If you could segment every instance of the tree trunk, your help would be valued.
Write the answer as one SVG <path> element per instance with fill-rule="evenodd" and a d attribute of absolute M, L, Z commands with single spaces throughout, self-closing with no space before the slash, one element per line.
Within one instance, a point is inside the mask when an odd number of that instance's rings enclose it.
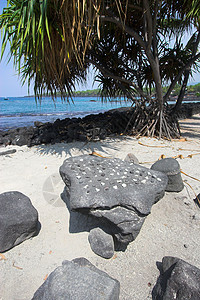
<path fill-rule="evenodd" d="M 184 79 L 179 95 L 175 105 L 172 111 L 172 114 L 175 114 L 180 110 L 181 106 L 185 93 L 187 86 L 188 81 L 190 73 L 190 69 L 188 70 L 186 70 L 184 75 Z"/>
<path fill-rule="evenodd" d="M 180 110 L 181 106 L 185 93 L 187 86 L 188 81 L 191 69 L 191 66 L 185 71 L 184 76 L 184 80 L 176 103 L 172 111 L 172 114 L 175 114 Z M 195 42 L 194 43 L 192 51 L 192 56 L 195 56 L 198 49 L 198 47 L 200 40 L 200 31 L 199 31 Z"/>

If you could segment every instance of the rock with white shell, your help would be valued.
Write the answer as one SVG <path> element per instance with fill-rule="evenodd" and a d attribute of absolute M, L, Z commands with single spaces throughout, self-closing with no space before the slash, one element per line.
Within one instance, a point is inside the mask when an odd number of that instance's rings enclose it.
<path fill-rule="evenodd" d="M 152 205 L 164 196 L 164 192 L 168 181 L 167 176 L 161 172 L 150 170 L 144 167 L 118 159 L 112 159 L 86 155 L 73 157 L 66 159 L 60 169 L 60 173 L 68 191 L 71 210 L 89 214 L 99 218 L 102 221 L 103 225 L 107 224 L 107 228 L 112 235 L 119 241 L 126 244 L 135 239 L 147 215 L 150 213 Z"/>
<path fill-rule="evenodd" d="M 135 164 L 139 164 L 139 161 L 137 157 L 132 153 L 128 153 L 124 160 L 124 161 L 131 162 Z"/>

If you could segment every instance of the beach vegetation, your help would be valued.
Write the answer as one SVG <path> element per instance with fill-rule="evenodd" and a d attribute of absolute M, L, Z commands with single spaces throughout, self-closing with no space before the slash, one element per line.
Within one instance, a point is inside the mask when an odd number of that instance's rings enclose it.
<path fill-rule="evenodd" d="M 38 97 L 45 92 L 51 94 L 54 100 L 58 92 L 64 97 L 72 95 L 77 81 L 84 82 L 87 78 L 88 67 L 93 66 L 98 72 L 96 78 L 100 86 L 100 94 L 103 100 L 115 97 L 123 97 L 132 101 L 135 107 L 132 119 L 134 126 L 131 134 L 165 137 L 169 138 L 178 137 L 180 133 L 176 114 L 179 109 L 186 91 L 188 80 L 192 73 L 199 71 L 200 15 L 200 0 L 78 0 L 74 1 L 60 0 L 10 0 L 0 17 L 0 27 L 3 31 L 2 55 L 7 44 L 10 43 L 10 55 L 14 57 L 16 66 L 24 81 L 35 81 L 35 93 Z M 178 83 L 181 87 L 175 107 L 170 111 L 167 103 Z M 187 44 L 182 43 L 186 34 L 188 35 Z M 163 87 L 168 87 L 164 92 Z"/>

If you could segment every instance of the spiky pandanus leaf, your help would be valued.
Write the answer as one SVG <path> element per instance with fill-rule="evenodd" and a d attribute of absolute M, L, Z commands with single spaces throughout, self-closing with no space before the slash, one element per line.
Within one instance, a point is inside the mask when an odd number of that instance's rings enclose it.
<path fill-rule="evenodd" d="M 5 8 L 0 19 L 0 27 L 3 30 L 2 57 L 7 43 L 10 43 L 10 54 L 14 57 L 14 61 L 17 68 L 22 77 L 23 82 L 27 79 L 34 79 L 35 83 L 35 91 L 37 95 L 41 95 L 45 90 L 50 92 L 54 97 L 58 90 L 63 95 L 67 93 L 71 95 L 76 80 L 85 80 L 88 65 L 85 61 L 85 55 L 87 50 L 91 45 L 92 40 L 97 32 L 93 30 L 99 10 L 101 1 L 95 1 L 79 0 L 75 1 L 63 0 L 46 0 L 42 1 L 36 0 L 9 0 L 7 9 Z"/>

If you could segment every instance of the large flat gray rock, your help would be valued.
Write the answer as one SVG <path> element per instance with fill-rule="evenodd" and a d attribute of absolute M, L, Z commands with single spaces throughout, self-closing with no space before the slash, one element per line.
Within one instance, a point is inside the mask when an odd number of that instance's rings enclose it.
<path fill-rule="evenodd" d="M 162 269 L 160 277 L 159 277 L 156 285 L 153 290 L 153 300 L 170 300 L 174 299 L 179 300 L 200 300 L 200 269 L 178 258 L 174 257 L 164 257 L 162 261 Z"/>
<path fill-rule="evenodd" d="M 84 258 L 80 258 L 70 261 L 64 261 L 61 266 L 57 268 L 49 275 L 47 279 L 42 285 L 35 293 L 32 300 L 53 300 L 57 299 L 62 300 L 117 300 L 119 299 L 119 294 L 120 286 L 119 282 L 111 277 L 106 273 L 98 269 L 87 260 Z"/>
<path fill-rule="evenodd" d="M 69 195 L 70 209 L 72 210 L 90 214 L 101 219 L 104 224 L 107 223 L 111 233 L 121 242 L 129 242 L 137 236 L 146 216 L 150 213 L 153 204 L 163 197 L 168 180 L 166 174 L 156 171 L 150 170 L 144 167 L 128 162 L 117 159 L 102 158 L 97 156 L 83 155 L 84 156 L 72 157 L 66 160 L 60 168 L 60 173 L 66 185 Z"/>
<path fill-rule="evenodd" d="M 38 217 L 38 212 L 33 206 L 29 198 L 23 194 L 17 191 L 7 192 L 0 194 L 0 253 L 10 249 L 15 246 L 19 244 L 25 240 L 35 235 L 38 231 L 39 226 Z"/>

